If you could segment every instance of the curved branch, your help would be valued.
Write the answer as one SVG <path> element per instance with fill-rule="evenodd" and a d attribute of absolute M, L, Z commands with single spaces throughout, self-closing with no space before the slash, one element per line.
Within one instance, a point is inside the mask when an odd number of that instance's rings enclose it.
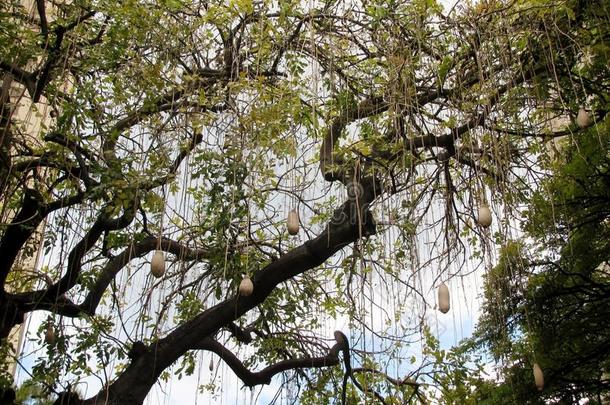
<path fill-rule="evenodd" d="M 174 254 L 182 260 L 198 260 L 208 256 L 208 251 L 204 249 L 191 249 L 177 242 L 167 238 L 159 238 L 150 236 L 139 242 L 133 243 L 108 262 L 102 271 L 94 285 L 89 292 L 83 303 L 79 306 L 82 311 L 89 314 L 94 314 L 97 307 L 106 289 L 117 274 L 133 259 L 142 257 L 151 251 L 157 249 L 165 251 Z"/>
<path fill-rule="evenodd" d="M 351 379 L 353 383 L 361 392 L 366 393 L 366 391 L 356 379 L 351 364 L 351 360 L 349 343 L 347 337 L 343 333 L 339 331 L 335 331 L 335 338 L 337 341 L 342 343 L 342 347 L 344 363 L 345 367 L 345 372 L 342 384 L 342 404 L 345 405 L 346 401 L 347 385 L 348 379 Z M 386 405 L 385 399 L 378 393 L 374 390 L 371 390 L 374 395 L 382 404 Z"/>
<path fill-rule="evenodd" d="M 343 172 L 335 167 L 343 163 L 334 157 L 333 150 L 346 126 L 353 121 L 381 113 L 387 110 L 389 106 L 388 103 L 384 102 L 382 97 L 376 96 L 372 96 L 360 102 L 357 106 L 353 106 L 347 109 L 331 123 L 326 132 L 320 151 L 320 168 L 324 177 L 328 181 L 335 181 L 341 179 L 343 176 Z"/>
<path fill-rule="evenodd" d="M 189 350 L 200 347 L 201 342 L 264 301 L 279 284 L 320 265 L 341 249 L 361 237 L 375 234 L 375 223 L 367 208 L 378 194 L 380 186 L 372 180 L 364 183 L 362 194 L 358 196 L 361 210 L 357 217 L 350 217 L 352 202 L 348 200 L 338 211 L 343 215 L 337 215 L 335 220 L 329 223 L 326 230 L 314 239 L 308 241 L 262 268 L 252 279 L 254 290 L 251 296 L 245 297 L 236 295 L 204 311 L 195 317 L 179 326 L 165 337 L 151 345 L 146 353 L 131 362 L 117 379 L 107 388 L 86 402 L 94 405 L 96 398 L 106 398 L 109 404 L 137 404 L 142 402 L 163 371 L 170 366 L 181 356 Z"/>
<path fill-rule="evenodd" d="M 234 322 L 230 322 L 227 326 L 227 329 L 236 340 L 243 343 L 251 343 L 253 339 L 251 335 L 251 328 L 242 328 Z"/>
<path fill-rule="evenodd" d="M 231 351 L 216 341 L 210 338 L 207 338 L 194 349 L 208 350 L 218 355 L 233 371 L 242 382 L 249 387 L 262 384 L 269 384 L 274 376 L 279 373 L 290 370 L 304 368 L 320 368 L 332 366 L 339 364 L 338 352 L 343 348 L 343 343 L 337 342 L 334 346 L 330 348 L 326 356 L 297 358 L 287 359 L 266 367 L 262 370 L 257 372 L 250 371 Z"/>
<path fill-rule="evenodd" d="M 6 230 L 0 242 L 0 252 L 2 252 L 3 257 L 0 263 L 0 284 L 2 288 L 1 294 L 3 294 L 5 281 L 19 253 L 24 245 L 38 227 L 44 218 L 42 211 L 42 204 L 43 198 L 36 190 L 26 189 L 24 193 L 23 201 L 19 213 L 15 216 Z"/>
<path fill-rule="evenodd" d="M 0 69 L 11 75 L 15 80 L 23 85 L 27 89 L 30 94 L 34 93 L 36 85 L 35 77 L 32 73 L 28 72 L 13 64 L 4 61 L 0 61 Z"/>
<path fill-rule="evenodd" d="M 57 282 L 48 288 L 32 292 L 16 295 L 15 298 L 22 303 L 36 303 L 48 301 L 55 301 L 76 284 L 82 267 L 82 259 L 91 248 L 96 244 L 98 240 L 105 231 L 109 231 L 122 229 L 128 226 L 134 218 L 136 210 L 133 208 L 124 210 L 124 214 L 117 218 L 109 218 L 102 212 L 89 230 L 83 237 L 74 247 L 68 255 L 68 263 L 65 275 Z"/>
<path fill-rule="evenodd" d="M 411 380 L 407 377 L 401 380 L 391 377 L 385 373 L 379 370 L 371 368 L 353 368 L 351 372 L 355 374 L 358 373 L 368 373 L 380 375 L 384 377 L 387 381 L 396 386 L 408 385 L 416 389 L 422 385 L 415 381 Z"/>

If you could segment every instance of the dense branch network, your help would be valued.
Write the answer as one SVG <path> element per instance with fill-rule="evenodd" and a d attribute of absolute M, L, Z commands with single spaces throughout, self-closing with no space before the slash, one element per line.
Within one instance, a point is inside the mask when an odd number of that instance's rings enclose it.
<path fill-rule="evenodd" d="M 269 11 L 257 3 L 253 10 L 226 11 L 226 16 L 202 2 L 182 11 L 170 11 L 168 20 L 184 18 L 193 31 L 175 33 L 175 40 L 162 30 L 138 35 L 127 27 L 137 17 L 114 14 L 109 10 L 59 8 L 64 18 L 54 22 L 39 0 L 33 31 L 45 41 L 35 64 L 0 60 L 5 83 L 14 82 L 26 90 L 34 104 L 46 99 L 60 117 L 41 137 L 42 145 L 26 145 L 15 122 L 7 84 L 0 99 L 2 160 L 0 194 L 14 212 L 0 234 L 1 336 L 6 338 L 12 327 L 22 322 L 25 313 L 41 309 L 66 317 L 95 316 L 102 300 L 123 270 L 156 249 L 173 255 L 176 262 L 199 264 L 214 274 L 219 248 L 207 234 L 217 234 L 224 244 L 224 278 L 229 257 L 238 257 L 244 243 L 238 234 L 245 228 L 250 241 L 263 252 L 270 246 L 281 254 L 269 262 L 260 259 L 252 276 L 254 291 L 248 298 L 226 290 L 216 304 L 200 311 L 161 337 L 138 343 L 126 368 L 87 403 L 141 404 L 161 374 L 190 350 L 205 350 L 217 354 L 247 386 L 268 384 L 275 374 L 296 369 L 327 368 L 339 365 L 339 351 L 344 358 L 343 402 L 348 379 L 365 394 L 355 374 L 383 375 L 393 386 L 407 386 L 419 397 L 419 381 L 393 379 L 375 368 L 351 367 L 348 338 L 336 331 L 336 344 L 319 357 L 297 357 L 284 352 L 284 359 L 253 373 L 216 336 L 226 329 L 243 345 L 255 341 L 238 323 L 243 316 L 258 309 L 283 284 L 314 271 L 351 243 L 363 243 L 378 231 L 372 212 L 375 204 L 416 184 L 417 171 L 431 162 L 440 164 L 421 193 L 445 187 L 446 236 L 457 228 L 462 190 L 453 177 L 483 173 L 498 183 L 509 180 L 493 150 L 505 148 L 502 159 L 513 160 L 520 154 L 512 139 L 548 139 L 580 130 L 574 125 L 552 132 L 515 124 L 513 117 L 530 113 L 528 87 L 553 75 L 552 69 L 569 69 L 560 57 L 542 62 L 545 49 L 535 34 L 521 51 L 506 42 L 491 25 L 492 16 L 476 9 L 466 18 L 406 7 L 403 15 L 369 16 L 366 9 L 334 10 L 330 2 L 320 10 Z M 186 231 L 174 239 L 149 228 L 147 210 L 164 217 L 146 204 L 154 193 L 176 185 L 181 175 L 210 176 L 197 184 L 204 196 L 232 186 L 231 203 L 243 196 L 248 172 L 248 141 L 278 143 L 302 129 L 323 134 L 318 157 L 322 176 L 329 184 L 342 183 L 348 197 L 315 237 L 288 249 L 267 234 L 258 241 L 251 236 L 251 222 L 240 224 L 235 209 L 221 212 L 229 225 L 207 226 L 190 241 Z M 81 208 L 91 213 L 56 276 L 22 291 L 9 291 L 7 285 L 20 254 L 46 220 Z M 325 102 L 298 96 L 293 111 L 281 111 L 282 103 L 303 84 L 294 84 L 302 75 L 304 59 L 312 60 L 312 74 L 327 78 Z M 420 42 L 417 32 L 434 37 L 426 23 L 437 25 L 437 34 L 458 39 L 439 46 Z M 138 236 L 105 249 L 112 236 L 130 232 Z M 93 258 L 102 264 L 87 285 L 83 282 Z M 214 158 L 231 169 L 223 172 L 202 164 Z M 114 60 L 99 62 L 95 53 L 114 55 L 118 48 L 124 53 Z M 199 163 L 197 175 L 186 172 L 191 161 Z M 123 29 L 137 37 L 132 41 L 115 33 Z M 562 36 L 553 46 L 571 50 Z M 523 105 L 511 107 L 511 98 L 524 97 Z M 604 118 L 605 110 L 594 111 L 594 121 Z M 277 25 L 278 37 L 264 27 Z M 389 26 L 390 36 L 381 29 L 381 20 Z M 372 395 L 383 403 L 383 396 L 372 389 Z M 268 99 L 274 106 L 257 107 Z M 68 82 L 73 90 L 58 90 Z M 147 67 L 154 75 L 142 78 Z M 145 156 L 149 168 L 137 160 Z M 355 147 L 368 141 L 367 149 Z M 119 105 L 103 100 L 106 95 Z M 488 140 L 482 130 L 492 131 Z M 225 290 L 230 283 L 218 282 Z"/>

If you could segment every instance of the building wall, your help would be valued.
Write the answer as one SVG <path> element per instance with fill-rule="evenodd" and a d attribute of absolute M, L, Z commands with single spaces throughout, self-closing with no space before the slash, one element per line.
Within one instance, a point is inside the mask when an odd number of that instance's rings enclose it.
<path fill-rule="evenodd" d="M 3 93 L 8 89 L 8 94 L 2 94 L 4 99 L 9 102 L 11 121 L 10 129 L 14 137 L 18 137 L 20 141 L 33 147 L 41 145 L 42 135 L 54 120 L 50 117 L 51 109 L 47 100 L 43 98 L 37 103 L 33 103 L 24 87 L 5 75 L 1 80 L 3 84 Z M 45 224 L 42 223 L 17 259 L 9 276 L 5 287 L 8 292 L 16 292 L 22 290 L 28 282 L 37 278 L 35 273 L 39 271 L 39 264 L 42 251 L 42 244 Z M 20 355 L 25 338 L 28 321 L 27 316 L 23 323 L 13 328 L 9 336 L 9 342 L 15 350 L 17 358 Z M 22 0 L 22 3 L 32 17 L 37 17 L 35 0 Z M 1 209 L 0 221 L 7 224 L 16 213 L 9 210 Z M 14 377 L 17 369 L 17 363 L 13 362 L 9 366 L 9 370 Z M 50 2 L 46 2 L 47 6 L 47 18 L 51 16 Z M 7 202 L 0 200 L 0 207 L 4 208 Z M 10 193 L 3 197 L 10 198 Z"/>

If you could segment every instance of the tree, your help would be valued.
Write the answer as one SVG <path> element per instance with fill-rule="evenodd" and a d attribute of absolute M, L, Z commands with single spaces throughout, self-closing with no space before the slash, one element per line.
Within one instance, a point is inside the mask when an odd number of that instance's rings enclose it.
<path fill-rule="evenodd" d="M 565 403 L 577 403 L 580 399 L 589 398 L 591 403 L 604 403 L 610 391 L 607 375 L 610 359 L 610 332 L 606 320 L 609 316 L 607 304 L 610 297 L 608 226 L 610 196 L 608 186 L 610 182 L 610 133 L 607 120 L 595 128 L 563 141 L 561 157 L 546 162 L 548 170 L 553 173 L 533 196 L 525 231 L 535 242 L 529 247 L 523 242 L 511 242 L 505 246 L 502 259 L 486 280 L 486 315 L 482 317 L 478 333 L 479 343 L 487 345 L 497 358 L 506 358 L 505 373 L 507 377 L 506 384 L 514 384 L 515 379 L 528 382 L 514 385 L 522 387 L 515 396 L 520 402 L 538 397 L 531 388 L 532 380 L 522 376 L 531 374 L 531 363 L 537 361 L 544 370 L 545 386 L 542 397 L 558 399 Z"/>
<path fill-rule="evenodd" d="M 4 27 L 0 34 L 0 69 L 3 73 L 0 195 L 2 199 L 0 329 L 3 338 L 33 310 L 52 314 L 40 330 L 51 329 L 47 360 L 33 369 L 38 379 L 54 390 L 65 376 L 101 372 L 105 387 L 86 403 L 137 404 L 179 359 L 181 372 L 193 372 L 196 351 L 214 352 L 248 387 L 268 383 L 275 374 L 292 372 L 290 379 L 304 383 L 304 403 L 314 389 L 321 394 L 312 401 L 367 397 L 390 403 L 420 400 L 426 386 L 443 386 L 442 380 L 429 377 L 425 364 L 393 367 L 400 377 L 386 373 L 388 358 L 404 361 L 400 343 L 421 336 L 422 325 L 406 323 L 411 298 L 432 309 L 417 275 L 433 271 L 436 285 L 457 272 L 468 257 L 491 253 L 490 232 L 468 220 L 493 197 L 510 216 L 540 175 L 533 159 L 549 139 L 582 131 L 574 122 L 552 132 L 548 125 L 557 117 L 575 117 L 582 102 L 587 107 L 591 125 L 604 119 L 608 102 L 607 7 L 605 1 L 486 1 L 445 11 L 434 1 L 351 3 L 328 1 L 318 3 L 233 1 L 225 4 L 175 0 L 158 2 L 90 0 L 35 2 L 36 13 L 30 15 L 18 0 L 0 4 Z M 50 121 L 38 131 L 16 116 L 12 85 L 41 109 L 47 104 Z M 44 222 L 44 247 L 50 251 L 50 265 L 41 270 L 19 269 L 17 257 L 35 254 L 28 242 Z M 320 335 L 324 318 L 344 314 L 350 317 L 351 332 Z M 161 251 L 169 268 L 160 281 L 149 276 L 147 259 L 153 251 Z M 300 237 L 291 239 L 283 228 L 287 207 L 301 211 Z M 251 277 L 254 291 L 248 296 L 236 294 L 243 273 Z M 376 357 L 366 339 L 382 340 L 383 355 Z M 253 359 L 243 362 L 238 347 L 248 347 Z M 102 372 L 115 361 L 122 362 L 109 376 Z M 426 234 L 434 243 L 432 247 L 417 243 Z M 400 233 L 387 247 L 389 229 Z M 58 320 L 73 319 L 74 328 Z M 502 224 L 496 238 L 506 237 Z M 361 350 L 349 350 L 361 339 Z M 379 300 L 394 307 L 386 312 Z"/>

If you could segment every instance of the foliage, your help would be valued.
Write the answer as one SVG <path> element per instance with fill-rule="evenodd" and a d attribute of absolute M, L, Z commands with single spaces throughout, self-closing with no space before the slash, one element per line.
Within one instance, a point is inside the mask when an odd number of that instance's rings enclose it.
<path fill-rule="evenodd" d="M 16 397 L 15 402 L 18 404 L 28 404 L 33 403 L 41 405 L 51 405 L 54 401 L 48 398 L 47 392 L 45 390 L 42 386 L 36 383 L 31 380 L 25 380 L 16 391 Z"/>
<path fill-rule="evenodd" d="M 606 259 L 607 148 L 605 116 L 608 110 L 608 6 L 606 1 L 534 0 L 464 2 L 448 10 L 435 0 L 353 2 L 185 1 L 36 0 L 33 14 L 18 0 L 0 3 L 0 71 L 3 81 L 0 97 L 0 283 L 0 337 L 4 337 L 30 313 L 47 312 L 34 344 L 45 352 L 32 368 L 34 379 L 59 395 L 93 375 L 101 382 L 100 393 L 86 392 L 92 404 L 98 395 L 110 404 L 141 404 L 159 378 L 194 374 L 201 350 L 222 359 L 246 386 L 266 385 L 279 373 L 304 403 L 333 402 L 343 394 L 353 403 L 367 399 L 398 403 L 434 398 L 456 403 L 494 402 L 509 389 L 479 378 L 479 362 L 461 348 L 444 351 L 425 328 L 424 316 L 435 308 L 430 292 L 443 280 L 466 275 L 468 262 L 490 263 L 495 242 L 505 247 L 503 255 L 486 280 L 487 311 L 479 335 L 510 368 L 511 381 L 525 382 L 514 396 L 532 399 L 526 376 L 533 354 L 549 375 L 549 396 L 581 385 L 575 396 L 601 385 L 589 372 L 606 367 L 604 333 L 571 347 L 561 327 L 576 332 L 585 320 L 603 331 L 608 277 L 597 266 Z M 526 232 L 545 246 L 510 241 L 509 228 L 531 196 L 533 203 Z M 474 223 L 478 206 L 486 202 L 506 214 L 488 230 Z M 166 273 L 158 280 L 149 273 L 149 256 L 158 249 L 166 256 Z M 290 208 L 298 208 L 302 226 L 298 237 L 290 238 L 283 223 Z M 547 156 L 548 140 L 569 134 L 571 145 L 558 157 Z M 581 129 L 572 121 L 583 103 L 596 125 Z M 254 293 L 247 297 L 235 294 L 243 273 L 253 278 Z M 412 361 L 407 345 L 425 340 L 425 362 Z M 550 258 L 542 264 L 523 259 L 529 252 Z M 346 319 L 349 331 L 331 333 L 338 319 Z M 43 244 L 42 266 L 35 266 L 39 242 Z M 583 364 L 572 364 L 575 354 L 590 359 Z M 44 339 L 49 324 L 57 338 Z M 578 215 L 568 206 L 586 207 Z M 574 371 L 560 374 L 559 364 Z"/>
<path fill-rule="evenodd" d="M 610 254 L 608 219 L 610 215 L 610 128 L 607 119 L 596 127 L 567 139 L 561 144 L 561 152 L 556 161 L 546 162 L 552 174 L 532 197 L 525 226 L 526 235 L 532 237 L 534 242 L 529 246 L 514 242 L 507 242 L 498 265 L 485 277 L 486 310 L 478 328 L 478 341 L 488 346 L 495 357 L 504 360 L 505 387 L 511 387 L 515 398 L 520 402 L 533 401 L 538 397 L 533 388 L 531 368 L 534 361 L 538 362 L 544 371 L 546 387 L 540 397 L 572 404 L 586 397 L 593 403 L 601 403 L 609 393 L 610 387 L 604 374 L 610 365 L 610 331 L 607 320 L 610 315 L 607 303 L 610 296 L 610 280 L 608 269 Z"/>

